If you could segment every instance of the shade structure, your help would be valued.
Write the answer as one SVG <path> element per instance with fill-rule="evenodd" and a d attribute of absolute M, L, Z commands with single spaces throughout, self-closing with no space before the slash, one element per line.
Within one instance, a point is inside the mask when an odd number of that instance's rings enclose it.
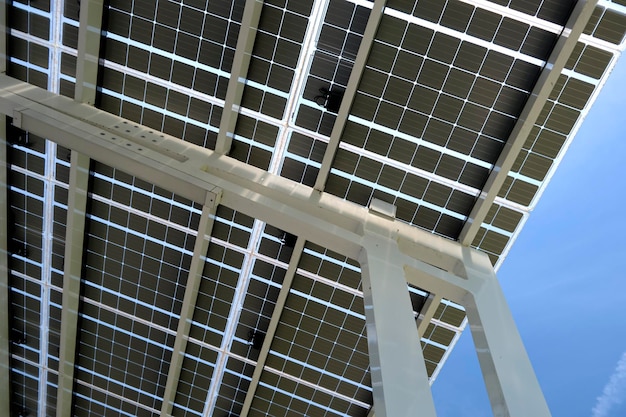
<path fill-rule="evenodd" d="M 378 200 L 394 206 L 396 220 L 487 254 L 495 268 L 499 267 L 624 46 L 625 6 L 619 2 L 509 1 L 198 1 L 16 1 L 7 6 L 6 74 L 119 116 L 134 124 L 164 133 L 363 208 Z M 192 199 L 184 189 L 168 189 L 109 164 L 74 153 L 41 136 L 13 127 L 11 116 L 6 120 L 7 198 L 7 291 L 11 408 L 35 415 L 65 415 L 58 403 L 75 415 L 368 415 L 372 399 L 360 266 L 357 260 L 220 203 L 218 190 L 213 201 Z M 407 286 L 418 323 L 427 373 L 433 381 L 465 325 L 463 308 L 451 300 L 431 297 L 428 290 Z M 75 291 L 74 338 L 69 321 L 61 319 Z M 250 334 L 270 334 L 257 350 Z M 333 105 L 318 96 L 333 92 Z M 63 370 L 71 356 L 73 375 Z"/>

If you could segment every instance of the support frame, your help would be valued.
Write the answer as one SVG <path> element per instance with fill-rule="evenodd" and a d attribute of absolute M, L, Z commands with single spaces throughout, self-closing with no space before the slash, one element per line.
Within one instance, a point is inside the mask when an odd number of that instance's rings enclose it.
<path fill-rule="evenodd" d="M 508 346 L 513 348 L 509 359 L 515 361 L 523 372 L 527 395 L 522 402 L 507 373 L 511 368 L 498 359 L 504 346 L 498 339 L 498 332 L 512 320 L 502 323 L 484 318 L 483 311 L 510 316 L 487 254 L 394 220 L 370 213 L 368 209 L 269 173 L 233 159 L 165 135 L 155 135 L 148 129 L 107 113 L 56 95 L 0 74 L 0 113 L 11 115 L 16 126 L 36 134 L 42 134 L 66 147 L 78 150 L 166 189 L 180 190 L 183 197 L 203 203 L 207 194 L 222 191 L 222 204 L 312 242 L 349 257 L 361 260 L 365 267 L 366 282 L 372 286 L 372 292 L 366 295 L 372 306 L 377 303 L 376 298 L 384 295 L 386 271 L 379 264 L 387 264 L 395 274 L 394 289 L 407 284 L 396 276 L 402 273 L 408 283 L 470 308 L 477 306 L 479 319 L 471 319 L 470 324 L 479 323 L 489 350 L 480 351 L 487 388 L 494 392 L 492 406 L 497 416 L 526 416 L 520 405 L 531 401 L 537 403 L 535 417 L 548 417 L 549 413 L 523 346 L 519 337 L 512 338 Z M 382 388 L 393 373 L 373 373 L 374 396 L 381 404 L 375 412 L 382 417 L 397 410 L 386 406 L 396 402 L 398 397 Z M 404 349 L 404 359 L 418 367 L 421 349 Z M 381 341 L 375 337 L 381 326 L 375 318 L 368 318 L 368 325 L 375 328 L 370 345 Z M 416 326 L 412 320 L 413 344 L 419 344 Z M 405 308 L 414 320 L 409 298 L 405 295 Z M 489 296 L 497 299 L 491 306 L 487 303 Z M 386 348 L 380 352 L 382 358 L 389 355 Z M 375 359 L 374 366 L 385 363 Z"/>
<path fill-rule="evenodd" d="M 70 175 L 64 259 L 64 271 L 59 358 L 59 368 L 56 411 L 57 417 L 72 416 L 74 383 L 74 373 L 78 327 L 81 282 L 84 246 L 85 222 L 88 195 L 90 158 L 72 149 L 71 154 Z M 79 31 L 77 55 L 76 81 L 74 99 L 78 102 L 91 105 L 95 103 L 104 1 L 102 0 L 86 0 L 81 3 L 79 19 Z"/>
<path fill-rule="evenodd" d="M 472 244 L 501 188 L 516 160 L 531 130 L 536 122 L 556 83 L 597 4 L 599 0 L 580 0 L 576 5 L 530 95 L 505 145 L 471 211 L 461 231 L 458 239 L 461 244 L 468 246 Z"/>
<path fill-rule="evenodd" d="M 207 253 L 211 238 L 216 211 L 220 200 L 220 194 L 207 194 L 207 198 L 202 211 L 195 243 L 178 324 L 177 331 L 170 363 L 161 408 L 161 417 L 169 417 L 172 413 L 173 407 L 184 358 L 199 289 L 206 260 Z"/>

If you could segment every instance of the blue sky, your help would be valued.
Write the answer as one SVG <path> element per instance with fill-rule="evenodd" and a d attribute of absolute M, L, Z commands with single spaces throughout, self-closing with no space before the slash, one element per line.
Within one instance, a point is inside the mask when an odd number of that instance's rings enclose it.
<path fill-rule="evenodd" d="M 626 61 L 621 59 L 588 115 L 566 155 L 499 272 L 499 278 L 549 406 L 554 417 L 626 417 L 626 355 L 626 315 L 626 226 L 626 179 L 624 173 L 626 162 Z M 463 335 L 432 388 L 439 417 L 479 417 L 492 415 L 469 331 Z"/>

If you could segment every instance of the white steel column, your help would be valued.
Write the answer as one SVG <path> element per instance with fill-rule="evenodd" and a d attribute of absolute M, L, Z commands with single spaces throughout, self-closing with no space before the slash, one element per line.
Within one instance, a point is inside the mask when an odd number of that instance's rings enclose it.
<path fill-rule="evenodd" d="M 377 417 L 406 417 L 419 415 L 423 417 L 435 417 L 436 415 L 419 337 L 415 321 L 402 265 L 402 257 L 397 256 L 395 245 L 389 245 L 387 241 L 366 233 L 366 239 L 359 261 L 361 266 L 366 320 L 366 324 L 375 413 Z"/>
<path fill-rule="evenodd" d="M 527 138 L 557 81 L 597 4 L 598 0 L 579 0 L 576 5 L 543 70 L 515 125 L 474 206 L 461 232 L 458 240 L 465 246 L 471 245 L 519 154 Z"/>
<path fill-rule="evenodd" d="M 475 256 L 467 263 L 472 289 L 465 297 L 463 301 L 471 331 L 472 336 L 493 411 L 495 417 L 547 417 L 551 415 L 518 331 L 494 271 L 487 256 Z"/>
<path fill-rule="evenodd" d="M 222 116 L 220 120 L 220 127 L 216 144 L 215 151 L 221 154 L 228 154 L 230 151 L 236 123 L 238 116 L 240 104 L 242 97 L 254 45 L 263 4 L 263 0 L 247 0 L 245 6 L 232 65 Z"/>
<path fill-rule="evenodd" d="M 368 57 L 386 5 L 386 0 L 375 0 L 363 35 L 343 98 L 331 134 L 316 180 L 314 188 L 318 190 L 323 191 L 344 130 L 357 90 L 359 84 L 367 62 Z"/>
<path fill-rule="evenodd" d="M 213 193 L 207 193 L 206 201 L 203 207 L 198 230 L 194 246 L 194 250 L 189 272 L 179 319 L 175 341 L 168 372 L 161 410 L 161 417 L 171 416 L 185 353 L 199 289 L 208 249 L 220 195 Z"/>
<path fill-rule="evenodd" d="M 59 359 L 59 369 L 56 411 L 57 417 L 68 417 L 72 415 L 72 404 L 77 333 L 84 245 L 85 221 L 88 193 L 90 158 L 72 149 L 71 156 L 70 175 L 64 259 L 64 272 Z M 76 101 L 92 105 L 95 103 L 98 65 L 103 7 L 103 0 L 83 0 L 80 9 L 75 93 L 74 97 Z"/>
<path fill-rule="evenodd" d="M 240 413 L 240 417 L 248 417 L 252 402 L 254 398 L 268 355 L 277 328 L 288 296 L 290 291 L 305 244 L 305 239 L 299 237 L 294 247 L 280 292 L 277 299 L 266 334 L 248 390 Z"/>

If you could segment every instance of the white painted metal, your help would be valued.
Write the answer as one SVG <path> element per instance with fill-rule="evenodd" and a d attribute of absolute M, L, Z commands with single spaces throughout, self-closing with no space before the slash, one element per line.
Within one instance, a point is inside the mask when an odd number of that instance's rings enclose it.
<path fill-rule="evenodd" d="M 58 417 L 72 416 L 72 399 L 74 380 L 74 370 L 80 298 L 80 293 L 85 225 L 85 214 L 88 195 L 89 167 L 90 158 L 72 150 L 71 159 L 65 244 L 64 261 L 64 273 L 62 299 L 61 328 L 59 359 L 59 370 L 56 411 Z"/>
<path fill-rule="evenodd" d="M 361 265 L 368 344 L 375 414 L 379 417 L 406 417 L 418 415 L 425 417 L 436 417 L 435 409 L 417 329 L 402 267 L 403 259 L 388 240 L 382 239 L 376 234 L 369 235 L 366 231 L 367 238 L 359 261 Z"/>
<path fill-rule="evenodd" d="M 314 188 L 323 192 L 336 153 L 355 97 L 359 83 L 362 77 L 377 30 L 383 15 L 383 11 L 386 4 L 386 0 L 375 0 L 363 35 L 341 104 L 331 134 L 316 180 Z"/>
<path fill-rule="evenodd" d="M 174 346 L 168 372 L 160 415 L 164 417 L 171 415 L 174 403 L 190 330 L 201 280 L 214 222 L 215 214 L 219 201 L 219 193 L 216 197 L 212 192 L 207 197 L 200 219 L 198 231 L 195 242 L 193 256 L 191 262 L 178 324 Z"/>
<path fill-rule="evenodd" d="M 160 134 L 117 117 L 44 91 L 6 76 L 0 76 L 0 113 L 14 115 L 14 124 L 36 134 L 44 134 L 64 146 L 78 150 L 166 189 L 176 190 L 184 197 L 204 203 L 206 194 L 222 189 L 222 204 L 351 258 L 361 260 L 368 301 L 368 322 L 379 345 L 370 345 L 376 376 L 375 381 L 414 377 L 393 373 L 389 377 L 385 368 L 400 368 L 400 361 L 387 362 L 389 345 L 402 339 L 399 349 L 419 375 L 423 375 L 413 355 L 420 356 L 418 335 L 402 273 L 411 284 L 442 297 L 474 309 L 471 323 L 480 325 L 478 339 L 483 364 L 491 358 L 491 353 L 482 350 L 485 345 L 496 355 L 503 355 L 506 345 L 515 348 L 513 358 L 521 363 L 520 372 L 524 384 L 535 388 L 537 384 L 518 336 L 510 342 L 498 336 L 517 334 L 512 320 L 489 319 L 496 316 L 511 317 L 504 302 L 487 255 L 476 250 L 400 222 L 369 213 L 367 209 L 266 172 L 203 148 Z M 484 364 L 488 388 L 494 398 L 504 397 L 504 402 L 511 412 L 517 412 L 519 402 L 541 404 L 544 400 L 538 388 L 515 393 L 509 380 L 502 373 L 507 366 L 497 363 L 493 368 L 498 378 L 493 378 Z M 384 416 L 385 410 L 395 412 L 392 398 L 397 395 L 384 387 L 377 387 L 378 415 Z M 406 321 L 410 322 L 411 341 L 391 330 L 399 325 L 406 329 Z M 418 389 L 423 398 L 419 410 L 431 412 L 430 400 L 423 389 Z M 386 305 L 402 299 L 396 312 Z M 426 378 L 421 382 L 415 377 L 415 387 L 428 386 Z M 488 305 L 489 297 L 494 297 L 498 301 Z M 537 416 L 546 416 L 539 406 Z M 510 325 L 513 330 L 505 331 L 504 327 Z"/>
<path fill-rule="evenodd" d="M 0 381 L 10 381 L 10 315 L 8 314 L 9 302 L 8 232 L 7 228 L 8 212 L 7 161 L 6 124 L 6 118 L 0 116 L 0 309 L 0 314 L 4 315 L 0 320 Z M 7 61 L 6 49 L 7 17 L 7 1 L 0 1 L 0 72 L 5 74 Z M 9 415 L 11 402 L 10 393 L 10 384 L 6 382 L 0 390 L 0 415 Z"/>
<path fill-rule="evenodd" d="M 165 189 L 174 190 L 183 197 L 203 204 L 206 192 L 218 188 L 223 190 L 222 203 L 253 217 L 263 219 L 271 224 L 353 258 L 358 257 L 361 225 L 370 217 L 383 226 L 396 228 L 399 237 L 419 246 L 419 250 L 434 256 L 429 262 L 446 271 L 455 267 L 460 258 L 460 247 L 454 242 L 400 222 L 383 219 L 369 214 L 367 209 L 259 169 L 208 150 L 153 131 L 105 112 L 50 93 L 31 85 L 0 75 L 0 113 L 13 115 L 15 124 L 34 133 L 43 134 L 62 145 L 98 158 L 102 162 L 148 181 Z"/>
<path fill-rule="evenodd" d="M 233 341 L 247 292 L 256 258 L 256 254 L 260 243 L 263 230 L 266 225 L 261 221 L 255 218 L 239 275 L 239 279 L 235 288 L 228 317 L 221 341 L 219 352 L 216 361 L 207 395 L 203 412 L 203 417 L 211 417 L 215 407 L 219 394 L 224 374 L 227 368 L 228 354 Z"/>
<path fill-rule="evenodd" d="M 418 320 L 418 333 L 420 338 L 424 336 L 425 332 L 442 300 L 442 298 L 440 295 L 430 294 L 423 307 Z M 452 331 L 456 331 L 456 329 Z"/>
<path fill-rule="evenodd" d="M 528 100 L 483 188 L 459 236 L 459 241 L 466 246 L 471 245 L 479 230 L 512 167 L 516 160 L 528 136 L 547 100 L 556 82 L 567 62 L 596 5 L 598 0 L 581 0 L 576 5 L 563 32 L 559 38 Z"/>
<path fill-rule="evenodd" d="M 301 238 L 298 238 L 294 247 L 287 271 L 286 272 L 266 333 L 265 337 L 250 384 L 249 384 L 245 399 L 240 413 L 240 417 L 248 417 L 251 405 L 263 371 L 276 330 L 280 321 L 281 316 L 296 273 L 298 264 L 304 248 L 305 240 Z"/>
<path fill-rule="evenodd" d="M 75 98 L 77 101 L 92 105 L 95 104 L 97 78 L 99 61 L 102 19 L 103 13 L 103 0 L 82 0 L 80 3 L 80 8 L 77 59 L 76 77 Z"/>
<path fill-rule="evenodd" d="M 0 320 L 0 380 L 7 381 L 0 390 L 0 415 L 10 416 L 10 407 L 11 403 L 10 394 L 10 354 L 10 336 L 9 293 L 8 241 L 8 208 L 7 165 L 6 117 L 0 117 L 0 309 L 0 314 L 4 316 Z M 1 14 L 3 14 L 6 5 L 3 2 L 0 6 Z M 4 22 L 3 16 L 0 16 L 0 21 Z M 0 36 L 3 40 L 5 36 Z"/>
<path fill-rule="evenodd" d="M 547 417 L 551 415 L 546 403 L 514 321 L 505 299 L 494 271 L 488 259 L 476 257 L 469 266 L 470 281 L 473 281 L 474 289 L 465 296 L 463 301 L 483 376 L 492 408 L 495 417 Z"/>
<path fill-rule="evenodd" d="M 257 31 L 259 21 L 263 4 L 263 0 L 247 0 L 245 6 L 239 33 L 225 100 L 224 108 L 220 122 L 220 127 L 215 148 L 216 152 L 223 154 L 228 154 L 230 150 L 234 133 L 238 112 L 246 81 L 247 74 Z"/>
<path fill-rule="evenodd" d="M 82 267 L 84 246 L 85 220 L 89 179 L 90 158 L 72 149 L 71 156 L 70 175 L 64 259 L 64 271 L 59 360 L 59 368 L 56 411 L 57 417 L 67 417 L 72 415 L 74 375 Z M 76 75 L 75 100 L 82 103 L 93 105 L 95 101 L 103 6 L 103 0 L 88 0 L 82 2 L 79 19 L 79 34 Z"/>

